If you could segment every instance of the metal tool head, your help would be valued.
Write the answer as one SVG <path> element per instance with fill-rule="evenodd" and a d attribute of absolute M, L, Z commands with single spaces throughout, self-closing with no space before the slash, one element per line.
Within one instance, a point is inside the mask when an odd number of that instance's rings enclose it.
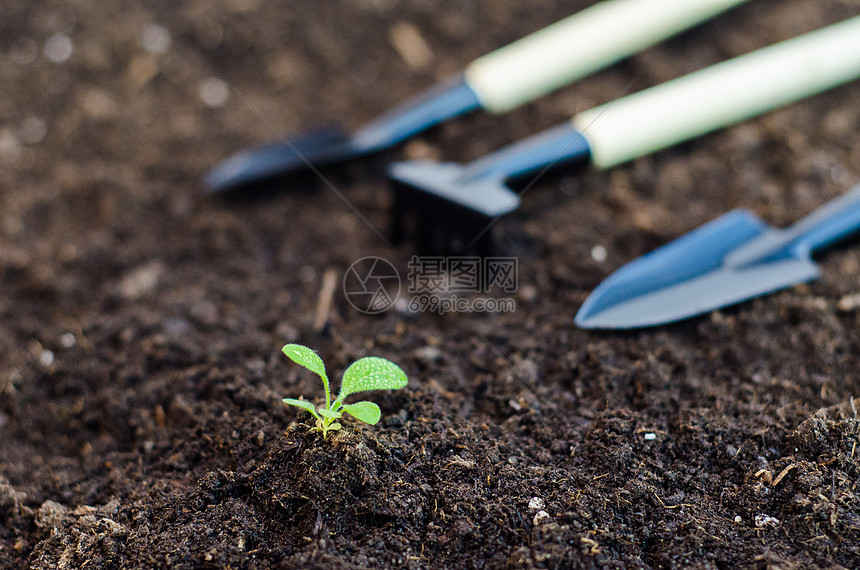
<path fill-rule="evenodd" d="M 724 215 L 680 238 L 622 267 L 598 286 L 585 302 L 575 318 L 575 323 L 582 328 L 597 329 L 629 329 L 669 323 L 704 313 L 815 278 L 819 270 L 807 256 L 798 255 L 795 250 L 783 250 L 782 254 L 747 264 L 726 264 L 727 257 L 747 245 L 769 240 L 774 230 L 747 211 L 737 210 Z"/>
<path fill-rule="evenodd" d="M 389 171 L 392 181 L 398 184 L 402 192 L 414 191 L 429 194 L 450 203 L 455 207 L 468 209 L 489 219 L 509 213 L 517 209 L 520 203 L 519 196 L 506 186 L 504 177 L 497 176 L 470 177 L 468 171 L 461 165 L 454 163 L 439 163 L 431 161 L 394 162 Z"/>
<path fill-rule="evenodd" d="M 356 158 L 360 155 L 351 143 L 351 138 L 338 126 L 331 126 L 316 129 L 296 138 L 241 151 L 220 163 L 205 176 L 204 183 L 210 193 L 222 193 L 253 185 L 260 184 L 279 178 L 286 178 L 307 172 L 315 168 L 324 168 Z"/>
<path fill-rule="evenodd" d="M 389 169 L 394 195 L 394 205 L 392 209 L 392 233 L 395 241 L 413 240 L 420 251 L 438 253 L 461 253 L 471 249 L 488 255 L 493 248 L 488 225 L 496 218 L 516 210 L 521 202 L 518 195 L 508 188 L 503 177 L 493 175 L 475 178 L 469 177 L 466 168 L 458 164 L 427 161 L 410 161 L 391 164 Z"/>
<path fill-rule="evenodd" d="M 489 228 L 495 219 L 515 211 L 520 205 L 519 195 L 507 187 L 528 181 L 527 187 L 547 172 L 556 171 L 573 163 L 586 164 L 590 157 L 590 148 L 586 139 L 568 122 L 561 124 L 506 146 L 464 165 L 423 161 L 400 162 L 389 166 L 389 176 L 393 183 L 395 202 L 394 219 L 395 237 L 405 237 L 397 231 L 404 213 L 414 212 L 423 219 L 418 231 L 408 237 L 418 242 L 427 239 L 424 233 L 433 233 L 443 249 L 457 250 L 444 245 L 444 235 L 459 233 L 470 243 L 485 236 L 489 242 Z M 453 244 L 458 236 L 451 235 Z"/>
<path fill-rule="evenodd" d="M 206 177 L 204 182 L 210 192 L 219 193 L 238 189 L 333 166 L 383 151 L 441 122 L 478 109 L 481 105 L 476 95 L 460 74 L 459 75 L 412 98 L 350 135 L 346 134 L 340 127 L 327 127 L 313 130 L 296 138 L 287 138 L 271 144 L 239 152 L 215 167 Z"/>

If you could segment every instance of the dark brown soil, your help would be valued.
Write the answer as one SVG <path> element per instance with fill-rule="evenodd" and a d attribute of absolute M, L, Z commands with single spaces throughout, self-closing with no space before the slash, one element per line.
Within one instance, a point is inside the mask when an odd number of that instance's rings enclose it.
<path fill-rule="evenodd" d="M 475 568 L 479 567 L 860 568 L 860 426 L 857 417 L 860 359 L 860 265 L 856 241 L 821 258 L 822 277 L 811 283 L 678 325 L 624 334 L 586 332 L 573 327 L 572 317 L 591 289 L 619 265 L 735 207 L 749 208 L 774 225 L 786 225 L 860 181 L 860 84 L 856 83 L 607 172 L 583 171 L 539 183 L 525 194 L 522 211 L 495 228 L 504 253 L 518 257 L 518 309 L 512 313 L 360 313 L 349 305 L 338 285 L 324 330 L 313 327 L 325 274 L 333 271 L 339 283 L 350 264 L 368 254 L 388 258 L 405 277 L 411 246 L 388 247 L 335 192 L 303 182 L 286 183 L 263 200 L 235 202 L 207 198 L 199 181 L 208 168 L 238 149 L 277 137 L 250 105 L 287 135 L 336 119 L 352 129 L 423 88 L 456 72 L 474 58 L 590 4 L 589 0 L 514 2 L 500 1 L 168 2 L 5 0 L 0 25 L 0 441 L 0 565 L 4 568 Z M 561 121 L 577 111 L 741 53 L 860 13 L 857 0 L 759 0 L 508 115 L 466 117 L 416 140 L 393 155 L 466 160 Z M 286 341 L 311 345 L 336 372 L 364 353 L 384 356 L 403 366 L 411 380 L 404 391 L 374 395 L 384 414 L 378 426 L 351 424 L 326 442 L 280 398 L 320 395 L 317 381 L 279 353 Z M 390 198 L 385 181 L 368 169 L 352 167 L 331 174 L 331 182 L 376 229 L 387 227 Z M 424 40 L 426 51 L 404 32 L 410 25 Z M 65 36 L 74 49 L 64 61 Z"/>

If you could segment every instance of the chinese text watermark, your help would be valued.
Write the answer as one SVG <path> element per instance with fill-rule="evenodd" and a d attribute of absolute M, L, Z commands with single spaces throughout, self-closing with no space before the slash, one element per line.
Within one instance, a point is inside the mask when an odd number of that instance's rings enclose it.
<path fill-rule="evenodd" d="M 518 268 L 517 257 L 442 256 L 413 256 L 408 263 L 407 290 L 409 297 L 404 306 L 411 312 L 431 312 L 442 314 L 453 312 L 512 312 L 516 310 L 516 300 L 510 296 L 518 291 Z M 365 257 L 352 264 L 344 276 L 344 292 L 351 305 L 359 311 L 370 314 L 380 313 L 394 307 L 399 297 L 401 285 L 400 276 L 393 264 L 381 257 Z"/>

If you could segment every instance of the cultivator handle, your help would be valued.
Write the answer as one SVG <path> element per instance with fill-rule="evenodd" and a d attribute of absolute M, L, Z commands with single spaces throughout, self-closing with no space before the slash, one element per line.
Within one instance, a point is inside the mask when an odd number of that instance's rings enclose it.
<path fill-rule="evenodd" d="M 809 96 L 850 81 L 860 76 L 860 16 L 756 51 L 707 68 L 579 114 L 573 119 L 573 123 L 589 143 L 593 162 L 598 168 L 608 168 Z"/>

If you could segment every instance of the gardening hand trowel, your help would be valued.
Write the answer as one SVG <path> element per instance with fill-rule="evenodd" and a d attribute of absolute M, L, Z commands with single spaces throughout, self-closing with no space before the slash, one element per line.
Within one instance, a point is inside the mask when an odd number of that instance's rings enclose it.
<path fill-rule="evenodd" d="M 479 109 L 500 113 L 512 109 L 748 0 L 606 0 L 472 62 L 461 75 L 408 101 L 348 137 L 336 127 L 321 128 L 291 141 L 285 139 L 269 145 L 239 152 L 215 167 L 204 179 L 210 192 L 220 192 L 339 163 L 384 150 L 440 122 Z"/>
<path fill-rule="evenodd" d="M 715 65 L 576 115 L 573 120 L 503 148 L 465 165 L 427 161 L 397 162 L 388 167 L 394 186 L 395 209 L 393 234 L 398 239 L 407 237 L 401 220 L 418 217 L 416 239 L 435 244 L 444 240 L 434 234 L 457 233 L 460 239 L 468 232 L 476 241 L 489 227 L 488 221 L 513 211 L 519 206 L 520 198 L 506 184 L 513 179 L 537 176 L 545 169 L 573 163 L 591 164 L 603 169 L 608 168 L 847 82 L 860 76 L 860 16 L 850 19 Z"/>
<path fill-rule="evenodd" d="M 575 323 L 582 328 L 607 329 L 625 329 L 652 326 L 681 320 L 814 279 L 820 274 L 810 255 L 860 229 L 860 185 L 786 229 L 771 228 L 748 212 L 739 209 L 726 214 L 674 241 L 622 267 L 600 284 L 584 303 L 575 318 Z"/>

